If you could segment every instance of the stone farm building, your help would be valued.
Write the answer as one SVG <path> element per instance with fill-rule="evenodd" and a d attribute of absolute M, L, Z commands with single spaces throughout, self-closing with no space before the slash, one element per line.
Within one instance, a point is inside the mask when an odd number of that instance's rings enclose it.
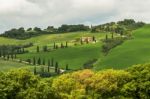
<path fill-rule="evenodd" d="M 91 37 L 81 37 L 81 40 L 84 42 L 88 42 L 86 41 L 91 42 L 93 41 L 93 38 Z"/>

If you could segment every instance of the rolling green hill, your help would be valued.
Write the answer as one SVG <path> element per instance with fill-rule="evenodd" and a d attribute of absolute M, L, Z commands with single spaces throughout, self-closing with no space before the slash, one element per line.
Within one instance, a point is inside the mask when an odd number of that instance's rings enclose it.
<path fill-rule="evenodd" d="M 100 60 L 99 61 L 97 64 L 97 69 L 111 68 L 120 69 L 125 68 L 134 64 L 139 64 L 143 63 L 150 62 L 150 25 L 147 25 L 139 29 L 134 31 L 133 34 L 133 39 L 127 41 L 121 45 L 111 50 L 108 55 L 104 57 Z"/>
<path fill-rule="evenodd" d="M 5 45 L 9 44 L 16 45 L 22 44 L 33 43 L 33 45 L 34 46 L 24 49 L 29 51 L 29 53 L 28 53 L 17 55 L 18 58 L 20 59 L 20 58 L 24 60 L 29 59 L 33 59 L 34 56 L 37 60 L 40 56 L 41 60 L 45 59 L 47 65 L 47 60 L 53 58 L 54 58 L 54 61 L 59 63 L 59 65 L 61 68 L 65 68 L 66 64 L 68 64 L 70 69 L 78 69 L 82 68 L 84 63 L 90 61 L 88 60 L 96 59 L 100 58 L 102 56 L 101 47 L 102 44 L 101 39 L 105 37 L 105 33 L 99 33 L 81 32 L 74 32 L 70 33 L 52 34 L 48 34 L 35 37 L 30 38 L 30 39 L 23 40 L 7 39 L 9 38 L 0 37 L 0 45 Z M 61 42 L 65 43 L 67 40 L 69 44 L 68 45 L 69 47 L 67 48 L 54 50 L 49 52 L 44 52 L 40 51 L 38 54 L 36 51 L 37 46 L 39 46 L 41 51 L 43 46 L 47 45 L 49 49 L 53 47 L 53 43 L 55 42 L 60 45 Z M 95 43 L 91 43 L 82 45 L 78 44 L 77 46 L 74 46 L 74 44 L 75 43 L 71 42 L 82 37 L 93 37 L 91 36 L 95 36 L 98 42 L 94 44 Z M 1 67 L 1 62 L 0 65 Z"/>
<path fill-rule="evenodd" d="M 123 69 L 131 65 L 143 63 L 150 62 L 150 25 L 147 25 L 143 27 L 134 31 L 133 32 L 133 39 L 128 40 L 123 43 L 123 44 L 113 48 L 105 57 L 101 50 L 102 44 L 101 39 L 105 38 L 105 33 L 100 33 L 80 32 L 65 33 L 59 34 L 47 34 L 35 37 L 30 38 L 30 39 L 23 40 L 7 39 L 9 38 L 0 37 L 0 45 L 5 44 L 5 45 L 10 44 L 16 44 L 14 45 L 22 44 L 33 43 L 32 47 L 27 48 L 25 49 L 29 51 L 29 53 L 21 54 L 17 56 L 20 59 L 26 60 L 27 59 L 33 59 L 34 56 L 37 60 L 40 57 L 42 61 L 43 59 L 46 61 L 46 65 L 48 59 L 54 58 L 54 61 L 59 63 L 60 68 L 65 68 L 66 64 L 69 64 L 69 68 L 72 69 L 79 69 L 83 68 L 83 64 L 93 59 L 98 59 L 98 60 L 94 65 L 96 70 L 103 69 L 112 68 L 119 69 Z M 38 53 L 36 53 L 36 47 L 39 46 L 41 47 L 47 45 L 49 49 L 53 47 L 53 43 L 55 42 L 60 45 L 60 43 L 64 43 L 67 41 L 69 42 L 69 46 L 68 48 L 53 50 L 49 52 L 45 52 L 41 51 Z M 82 45 L 78 44 L 76 47 L 72 41 L 73 41 L 82 37 L 88 37 L 89 35 L 90 37 L 95 36 L 98 42 L 94 44 L 95 43 L 91 43 Z M 3 66 L 3 70 L 10 68 L 12 68 L 9 66 L 15 67 L 15 65 L 12 66 L 11 63 L 8 62 L 9 67 L 5 66 L 8 64 L 5 62 L 0 62 L 0 66 Z M 22 67 L 23 65 L 17 63 L 16 67 L 18 68 L 18 66 Z M 110 36 L 112 35 L 107 35 Z"/>

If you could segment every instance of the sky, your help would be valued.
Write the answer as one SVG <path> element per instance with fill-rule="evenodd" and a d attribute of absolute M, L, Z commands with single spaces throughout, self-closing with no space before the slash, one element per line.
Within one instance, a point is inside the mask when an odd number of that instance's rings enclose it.
<path fill-rule="evenodd" d="M 149 24 L 150 20 L 150 0 L 0 0 L 0 33 L 1 33 L 12 28 L 16 28 L 23 27 L 27 28 L 36 26 L 41 28 L 45 28 L 52 25 L 57 27 L 61 25 L 62 24 L 78 24 L 95 25 L 113 21 L 124 20 L 122 19 L 129 18 L 134 19 L 137 21 L 143 21 Z"/>

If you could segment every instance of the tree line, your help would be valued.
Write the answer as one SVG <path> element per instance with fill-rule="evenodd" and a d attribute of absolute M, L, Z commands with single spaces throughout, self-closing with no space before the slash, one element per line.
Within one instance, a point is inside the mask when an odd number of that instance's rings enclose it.
<path fill-rule="evenodd" d="M 19 29 L 14 28 L 10 30 L 6 31 L 2 34 L 0 36 L 12 38 L 19 39 L 26 39 L 36 36 L 44 34 L 60 33 L 69 32 L 85 31 L 88 31 L 90 29 L 89 26 L 86 26 L 82 24 L 76 25 L 68 25 L 64 24 L 64 25 L 59 26 L 61 27 L 56 28 L 53 26 L 49 26 L 45 29 L 42 29 L 38 27 L 31 28 L 25 29 L 23 27 L 17 28 Z"/>
<path fill-rule="evenodd" d="M 91 32 L 112 32 L 122 35 L 130 33 L 131 31 L 143 26 L 145 23 L 143 22 L 136 22 L 135 20 L 131 19 L 124 19 L 123 21 L 113 22 L 108 23 L 100 25 L 94 26 L 91 27 Z"/>

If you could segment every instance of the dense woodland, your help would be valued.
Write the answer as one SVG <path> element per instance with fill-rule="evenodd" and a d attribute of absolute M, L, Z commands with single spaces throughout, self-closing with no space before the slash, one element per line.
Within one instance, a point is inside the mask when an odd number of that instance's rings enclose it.
<path fill-rule="evenodd" d="M 125 70 L 104 70 L 97 72 L 96 72 L 89 70 L 78 71 L 70 73 L 64 74 L 60 76 L 52 78 L 42 78 L 37 75 L 32 74 L 30 71 L 26 70 L 21 70 L 21 69 L 13 71 L 5 72 L 6 73 L 1 72 L 0 75 L 0 99 L 106 99 L 110 98 L 117 99 L 148 99 L 150 98 L 149 93 L 150 95 L 150 74 L 149 76 L 150 68 L 150 64 L 144 64 L 142 65 L 137 65 L 129 68 Z"/>

